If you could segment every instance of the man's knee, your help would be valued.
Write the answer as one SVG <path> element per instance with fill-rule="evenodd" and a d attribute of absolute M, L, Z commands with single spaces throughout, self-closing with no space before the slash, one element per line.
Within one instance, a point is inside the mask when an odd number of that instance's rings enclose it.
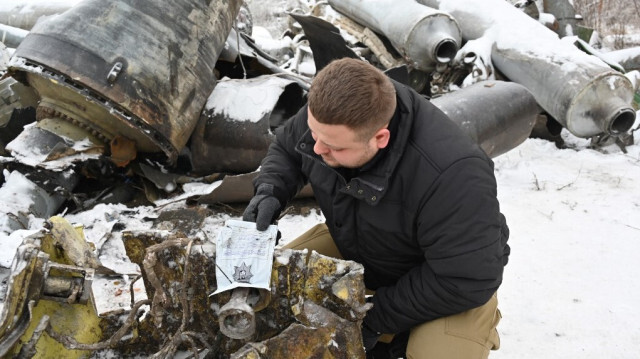
<path fill-rule="evenodd" d="M 316 225 L 292 241 L 282 246 L 284 248 L 299 250 L 308 249 L 310 254 L 312 250 L 314 250 L 323 255 L 335 258 L 342 259 L 342 257 L 333 240 L 326 224 L 322 223 Z"/>
<path fill-rule="evenodd" d="M 407 359 L 446 359 L 450 358 L 481 359 L 487 358 L 490 350 L 497 350 L 501 344 L 496 328 L 501 317 L 500 312 L 497 307 L 497 298 L 495 294 L 485 305 L 456 315 L 442 318 L 422 324 L 412 329 L 407 348 Z"/>

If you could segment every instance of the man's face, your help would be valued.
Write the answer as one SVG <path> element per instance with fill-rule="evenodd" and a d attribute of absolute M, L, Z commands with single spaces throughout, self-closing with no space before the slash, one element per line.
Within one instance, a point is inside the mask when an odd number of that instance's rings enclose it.
<path fill-rule="evenodd" d="M 310 110 L 308 110 L 308 125 L 315 143 L 314 148 L 314 152 L 322 157 L 325 163 L 331 167 L 359 168 L 371 160 L 380 148 L 384 148 L 388 142 L 388 135 L 389 131 L 385 128 L 378 131 L 374 136 L 367 140 L 360 139 L 355 131 L 344 125 L 334 125 L 322 124 L 315 119 Z"/>

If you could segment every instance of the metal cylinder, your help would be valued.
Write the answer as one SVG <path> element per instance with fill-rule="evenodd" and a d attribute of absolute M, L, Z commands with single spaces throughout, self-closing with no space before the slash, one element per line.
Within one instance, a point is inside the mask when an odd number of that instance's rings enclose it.
<path fill-rule="evenodd" d="M 49 16 L 62 13 L 82 0 L 50 0 L 46 1 L 38 0 L 3 0 L 0 4 L 0 23 L 26 30 L 30 30 L 37 22 L 42 20 Z"/>
<path fill-rule="evenodd" d="M 70 277 L 55 277 L 51 276 L 46 279 L 44 285 L 43 291 L 43 295 L 56 297 L 63 298 L 68 298 L 72 295 L 74 291 L 79 292 L 82 290 L 82 278 Z"/>
<path fill-rule="evenodd" d="M 256 326 L 255 317 L 255 313 L 253 309 L 247 302 L 250 292 L 250 288 L 246 287 L 241 287 L 233 290 L 231 298 L 219 311 L 219 321 L 220 331 L 229 338 L 236 339 L 244 339 L 248 338 L 254 334 Z"/>
<path fill-rule="evenodd" d="M 533 95 L 523 86 L 513 82 L 495 81 L 482 81 L 431 100 L 431 102 L 439 108 L 468 135 L 491 157 L 495 157 L 516 147 L 528 138 L 535 124 L 537 115 L 540 110 Z"/>
<path fill-rule="evenodd" d="M 634 47 L 602 53 L 601 56 L 606 60 L 611 61 L 617 63 L 623 67 L 625 71 L 640 70 L 640 47 Z"/>
<path fill-rule="evenodd" d="M 96 132 L 107 141 L 119 136 L 135 141 L 137 150 L 144 152 L 164 152 L 172 162 L 184 146 L 193 130 L 208 96 L 215 85 L 214 66 L 242 2 L 238 0 L 221 2 L 214 1 L 92 0 L 85 0 L 62 14 L 36 25 L 17 48 L 9 68 L 14 76 L 27 82 L 37 89 L 42 98 L 40 106 L 48 107 L 73 119 L 92 133 Z"/>
<path fill-rule="evenodd" d="M 193 172 L 200 174 L 208 174 L 216 172 L 244 173 L 253 171 L 258 168 L 273 138 L 270 129 L 277 127 L 288 118 L 296 113 L 303 104 L 302 88 L 295 81 L 273 76 L 262 76 L 245 80 L 230 80 L 220 81 L 210 96 L 209 100 L 191 137 L 190 144 Z"/>
<path fill-rule="evenodd" d="M 543 1 L 543 8 L 544 12 L 554 15 L 558 22 L 558 33 L 560 37 L 577 35 L 576 27 L 579 20 L 576 16 L 576 12 L 572 1 L 566 0 L 554 0 L 552 1 Z"/>
<path fill-rule="evenodd" d="M 386 36 L 400 54 L 415 68 L 426 71 L 434 69 L 437 63 L 447 63 L 454 58 L 461 44 L 461 32 L 455 19 L 448 14 L 419 4 L 412 0 L 377 0 L 373 1 L 355 0 L 329 0 L 329 4 L 334 8 L 362 25 Z"/>
<path fill-rule="evenodd" d="M 538 102 L 559 122 L 572 133 L 579 137 L 589 137 L 603 133 L 617 135 L 627 132 L 635 121 L 635 112 L 631 106 L 634 91 L 630 80 L 621 73 L 614 71 L 608 67 L 586 63 L 571 67 L 572 71 L 568 73 L 562 63 L 552 63 L 543 57 L 527 56 L 527 60 L 523 62 L 523 53 L 515 49 L 505 49 L 495 48 L 492 58 L 494 63 L 506 76 L 528 88 L 535 95 Z"/>
<path fill-rule="evenodd" d="M 65 199 L 62 195 L 58 194 L 53 191 L 45 189 L 18 171 L 13 171 L 5 178 L 5 182 L 0 188 L 0 197 L 7 203 L 0 208 L 0 228 L 5 228 L 9 230 L 7 234 L 20 229 L 25 229 L 29 227 L 30 217 L 43 218 L 47 218 L 55 214 Z M 77 181 L 74 175 L 68 179 L 72 189 Z"/>
<path fill-rule="evenodd" d="M 0 42 L 0 72 L 2 72 L 6 71 L 7 65 L 9 61 L 11 55 L 9 50 L 4 43 Z"/>
<path fill-rule="evenodd" d="M 631 105 L 634 93 L 631 82 L 621 73 L 614 71 L 601 60 L 594 56 L 584 53 L 571 44 L 561 41 L 556 34 L 503 0 L 485 0 L 481 2 L 458 0 L 418 0 L 422 3 L 451 13 L 460 23 L 464 40 L 474 40 L 490 33 L 491 59 L 494 64 L 507 78 L 524 86 L 533 94 L 539 105 L 572 133 L 579 137 L 589 137 L 603 133 L 617 135 L 628 131 L 634 123 L 635 113 Z M 487 7 L 497 11 L 488 12 Z M 535 41 L 522 41 L 535 38 Z"/>
<path fill-rule="evenodd" d="M 20 43 L 24 39 L 28 33 L 28 31 L 23 29 L 6 25 L 0 24 L 0 42 L 4 43 L 8 47 L 12 48 L 16 48 Z"/>

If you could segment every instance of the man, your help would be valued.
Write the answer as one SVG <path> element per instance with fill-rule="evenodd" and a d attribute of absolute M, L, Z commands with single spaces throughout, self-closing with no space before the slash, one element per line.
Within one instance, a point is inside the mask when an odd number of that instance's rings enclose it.
<path fill-rule="evenodd" d="M 364 318 L 362 332 L 365 349 L 370 353 L 382 333 L 410 333 L 405 355 L 409 358 L 487 358 L 490 350 L 500 347 L 496 327 L 500 317 L 496 294 L 509 253 L 507 224 L 499 210 L 493 164 L 482 150 L 437 108 L 414 91 L 391 80 L 370 64 L 356 59 L 341 59 L 332 62 L 316 74 L 309 91 L 307 106 L 276 131 L 276 140 L 270 147 L 255 181 L 256 193 L 243 214 L 244 220 L 256 221 L 258 229 L 264 229 L 275 220 L 288 201 L 309 181 L 327 222 L 293 241 L 293 248 L 333 247 L 334 254 L 363 264 L 365 286 L 375 292 L 372 298 L 373 306 Z"/>

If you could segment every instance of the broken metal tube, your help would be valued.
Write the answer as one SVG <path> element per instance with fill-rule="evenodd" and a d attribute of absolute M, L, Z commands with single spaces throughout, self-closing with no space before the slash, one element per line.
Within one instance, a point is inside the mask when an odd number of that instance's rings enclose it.
<path fill-rule="evenodd" d="M 192 0 L 178 2 L 143 0 L 84 0 L 63 13 L 36 25 L 17 48 L 8 69 L 12 75 L 36 88 L 42 98 L 40 105 L 60 113 L 79 126 L 100 134 L 107 142 L 119 136 L 135 141 L 137 150 L 143 152 L 164 152 L 170 161 L 175 160 L 195 127 L 200 113 L 216 82 L 214 66 L 242 2 L 238 0 L 205 2 Z"/>
<path fill-rule="evenodd" d="M 211 94 L 198 123 L 190 139 L 193 173 L 206 174 L 218 172 L 244 173 L 253 171 L 258 168 L 273 138 L 270 129 L 277 127 L 287 119 L 296 113 L 303 104 L 302 88 L 296 82 L 276 76 L 262 76 L 245 80 L 221 80 Z"/>
<path fill-rule="evenodd" d="M 432 71 L 438 63 L 447 63 L 453 59 L 461 44 L 461 32 L 455 19 L 448 14 L 422 5 L 412 0 L 381 0 L 372 2 L 353 0 L 329 0 L 329 4 L 334 8 L 362 25 L 386 36 L 400 54 L 409 61 L 412 66 L 423 71 Z"/>
<path fill-rule="evenodd" d="M 524 141 L 531 133 L 540 109 L 531 93 L 523 86 L 513 82 L 495 81 L 483 81 L 436 98 L 430 101 L 439 108 L 468 135 L 491 157 L 495 157 L 516 147 Z"/>
<path fill-rule="evenodd" d="M 603 133 L 617 135 L 627 132 L 632 126 L 635 120 L 635 112 L 631 106 L 634 91 L 630 80 L 622 74 L 607 67 L 584 63 L 582 65 L 573 67 L 569 74 L 566 70 L 567 66 L 557 63 L 552 63 L 542 58 L 531 56 L 526 61 L 522 61 L 523 53 L 514 49 L 505 49 L 495 48 L 492 58 L 495 64 L 505 75 L 527 87 L 536 97 L 539 103 L 557 120 L 572 133 L 579 137 L 589 137 Z"/>
<path fill-rule="evenodd" d="M 251 288 L 245 287 L 233 289 L 231 299 L 220 309 L 219 316 L 219 321 L 220 331 L 229 338 L 236 339 L 246 339 L 254 334 L 256 326 L 254 309 L 247 303 Z"/>
<path fill-rule="evenodd" d="M 58 297 L 64 299 L 71 297 L 75 291 L 79 292 L 82 288 L 82 278 L 72 277 L 49 277 L 45 280 L 43 292 L 43 295 L 47 296 Z"/>
<path fill-rule="evenodd" d="M 30 30 L 37 23 L 50 16 L 62 13 L 70 8 L 81 0 L 46 1 L 36 0 L 3 0 L 0 6 L 0 23 L 26 30 Z"/>
<path fill-rule="evenodd" d="M 594 56 L 582 52 L 572 44 L 561 41 L 556 34 L 503 0 L 487 0 L 480 2 L 457 0 L 419 0 L 420 3 L 448 12 L 458 20 L 465 40 L 490 39 L 488 43 L 492 62 L 507 78 L 524 86 L 533 94 L 539 105 L 574 135 L 585 138 L 601 134 L 618 135 L 628 131 L 635 121 L 635 112 L 631 105 L 634 93 L 631 81 L 622 74 L 613 70 L 601 60 Z M 523 41 L 521 40 L 535 37 L 536 41 Z M 500 11 L 486 11 L 492 9 Z"/>
<path fill-rule="evenodd" d="M 26 30 L 2 24 L 0 22 L 0 42 L 4 43 L 8 47 L 12 48 L 16 48 L 26 36 L 29 32 Z"/>

